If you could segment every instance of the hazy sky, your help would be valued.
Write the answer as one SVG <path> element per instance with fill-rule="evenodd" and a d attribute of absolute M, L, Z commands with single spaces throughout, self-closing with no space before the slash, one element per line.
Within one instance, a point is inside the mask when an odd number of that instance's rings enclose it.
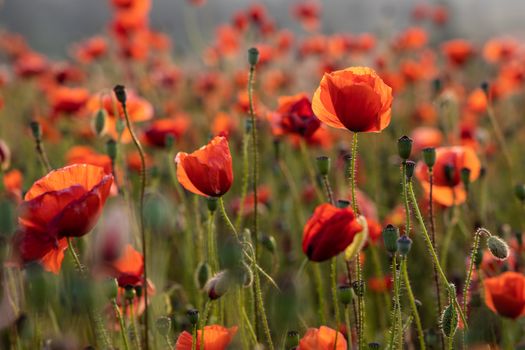
<path fill-rule="evenodd" d="M 64 55 L 69 43 L 104 31 L 111 14 L 108 4 L 109 0 L 0 0 L 0 27 L 24 34 L 34 49 L 56 56 Z M 408 13 L 411 6 L 421 1 L 397 0 L 321 0 L 323 7 L 323 30 L 328 33 L 336 31 L 365 32 L 363 31 L 383 32 L 405 27 L 408 22 Z M 521 38 L 525 37 L 525 22 L 522 17 L 525 12 L 525 0 L 449 0 L 448 3 L 453 10 L 451 18 L 451 31 L 456 35 L 477 39 L 509 33 Z M 247 7 L 252 2 L 247 0 L 209 0 L 206 6 L 197 10 L 189 7 L 184 0 L 153 0 L 153 9 L 151 15 L 152 27 L 165 31 L 173 37 L 176 47 L 183 48 L 186 42 L 185 22 L 192 13 L 196 16 L 204 35 L 209 36 L 214 26 L 229 19 L 235 9 Z M 279 24 L 298 30 L 297 24 L 291 22 L 289 8 L 296 0 L 259 0 L 258 2 L 266 4 L 270 12 Z"/>

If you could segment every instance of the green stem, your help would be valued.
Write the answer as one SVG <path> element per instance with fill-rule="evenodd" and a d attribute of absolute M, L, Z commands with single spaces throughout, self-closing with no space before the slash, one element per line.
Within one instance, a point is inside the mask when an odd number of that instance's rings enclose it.
<path fill-rule="evenodd" d="M 252 240 L 254 243 L 255 255 L 257 258 L 258 230 L 258 194 L 257 190 L 258 182 L 258 146 L 257 123 L 254 109 L 253 94 L 253 90 L 255 69 L 255 65 L 250 65 L 248 87 L 249 105 L 249 112 L 251 120 L 252 156 L 252 173 L 253 179 L 252 186 L 254 207 L 253 216 L 253 225 Z"/>
<path fill-rule="evenodd" d="M 423 331 L 421 321 L 411 286 L 407 269 L 407 257 L 403 257 L 401 261 L 401 273 L 402 271 L 405 286 L 409 299 L 410 304 L 416 325 L 419 343 L 419 349 L 423 350 L 426 349 Z"/>
<path fill-rule="evenodd" d="M 470 288 L 471 280 L 474 268 L 475 268 L 475 257 L 477 253 L 479 246 L 481 235 L 478 229 L 475 233 L 470 255 L 469 268 L 466 277 L 463 289 L 463 294 L 462 307 L 464 315 L 468 319 L 467 306 L 468 308 L 468 295 Z M 463 335 L 462 339 L 463 345 L 463 349 L 466 349 L 466 331 L 463 331 Z"/>
<path fill-rule="evenodd" d="M 132 332 L 134 336 L 134 337 L 136 349 L 141 349 L 141 344 L 139 335 L 136 324 L 135 315 L 134 309 L 133 300 L 130 300 L 129 303 L 130 313 Z"/>
<path fill-rule="evenodd" d="M 417 202 L 413 189 L 412 183 L 410 181 L 408 184 L 408 189 L 410 196 L 411 201 L 419 224 L 423 233 L 423 236 L 431 255 L 433 262 L 437 268 L 440 276 L 443 282 L 447 287 L 447 289 L 450 289 L 450 284 L 439 262 L 439 259 L 433 247 Z M 457 298 L 454 294 L 453 301 L 456 307 L 459 311 L 460 316 L 464 324 L 465 328 L 469 328 L 464 314 L 457 300 Z"/>
<path fill-rule="evenodd" d="M 326 324 L 326 320 L 325 316 L 326 312 L 326 307 L 324 299 L 324 292 L 323 285 L 321 277 L 321 272 L 319 264 L 311 264 L 313 271 L 314 282 L 316 289 L 317 298 L 318 304 L 318 313 L 319 319 L 322 325 Z"/>
<path fill-rule="evenodd" d="M 143 289 L 145 305 L 144 314 L 144 324 L 145 328 L 144 332 L 145 346 L 146 350 L 149 350 L 149 332 L 148 293 L 147 283 L 148 279 L 147 258 L 147 247 L 146 234 L 144 224 L 144 201 L 146 182 L 146 172 L 145 157 L 143 149 L 135 133 L 128 114 L 127 108 L 125 103 L 121 103 L 127 126 L 134 144 L 139 154 L 141 162 L 141 169 L 140 174 L 141 182 L 139 199 L 140 229 L 143 252 L 143 266 L 144 284 Z"/>
<path fill-rule="evenodd" d="M 208 240 L 207 244 L 208 248 L 208 258 L 212 272 L 213 273 L 217 272 L 219 267 L 218 264 L 218 259 L 216 245 L 216 238 L 214 233 L 213 226 L 215 215 L 215 211 L 209 211 L 208 224 Z"/>
<path fill-rule="evenodd" d="M 397 254 L 392 255 L 392 267 L 391 267 L 393 279 L 394 293 L 394 299 L 392 307 L 391 316 L 391 330 L 390 334 L 389 343 L 387 349 L 391 349 L 391 350 L 395 348 L 395 342 L 397 338 L 398 326 L 400 322 L 400 303 L 399 292 L 400 288 L 399 284 L 399 280 L 397 272 Z M 398 330 L 401 331 L 401 329 Z"/>
<path fill-rule="evenodd" d="M 197 344 L 197 324 L 195 324 L 192 329 L 192 350 L 196 350 Z"/>
<path fill-rule="evenodd" d="M 111 300 L 112 303 L 114 311 L 120 326 L 120 331 L 125 350 L 129 350 L 129 346 L 126 334 L 126 329 L 125 327 L 123 318 L 115 298 Z"/>
<path fill-rule="evenodd" d="M 330 272 L 331 270 L 331 283 L 332 293 L 333 303 L 335 315 L 336 326 L 335 329 L 339 329 L 338 328 L 340 321 L 340 312 L 338 300 L 337 285 L 337 258 L 333 256 L 331 263 Z"/>
<path fill-rule="evenodd" d="M 201 319 L 200 320 L 201 325 L 200 326 L 201 329 L 200 350 L 204 350 L 204 338 L 205 334 L 204 333 L 204 327 L 206 326 L 209 313 L 211 309 L 212 304 L 211 300 L 208 300 L 205 305 L 203 315 Z M 195 332 L 194 339 L 193 343 L 196 344 L 197 342 L 197 332 Z"/>
<path fill-rule="evenodd" d="M 345 317 L 345 321 L 347 333 L 347 350 L 351 350 L 353 349 L 352 338 L 352 333 L 350 321 L 350 307 L 348 303 L 345 307 L 345 312 L 344 310 Z"/>
<path fill-rule="evenodd" d="M 243 167 L 242 183 L 240 200 L 239 204 L 239 208 L 235 222 L 235 226 L 240 230 L 241 228 L 244 209 L 244 204 L 248 189 L 249 171 L 248 150 L 250 142 L 250 136 L 246 131 L 243 135 L 242 163 Z"/>

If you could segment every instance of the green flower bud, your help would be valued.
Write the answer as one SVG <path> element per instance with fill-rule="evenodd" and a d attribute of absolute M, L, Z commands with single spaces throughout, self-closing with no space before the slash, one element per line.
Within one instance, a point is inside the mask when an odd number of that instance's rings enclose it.
<path fill-rule="evenodd" d="M 105 129 L 106 115 L 106 111 L 103 109 L 99 109 L 96 114 L 95 116 L 94 123 L 94 129 L 97 136 L 98 136 L 102 135 Z"/>
<path fill-rule="evenodd" d="M 143 287 L 139 285 L 140 286 L 135 286 L 135 292 L 137 297 L 140 298 L 142 296 L 143 292 Z"/>
<path fill-rule="evenodd" d="M 399 230 L 398 228 L 394 226 L 389 224 L 383 230 L 382 234 L 385 247 L 387 251 L 391 254 L 395 254 L 397 251 L 397 243 L 399 236 Z"/>
<path fill-rule="evenodd" d="M 106 143 L 106 152 L 107 154 L 114 163 L 117 157 L 117 144 L 115 140 L 111 139 L 109 139 Z"/>
<path fill-rule="evenodd" d="M 328 175 L 330 168 L 330 158 L 326 156 L 321 156 L 317 157 L 317 167 L 320 174 L 320 175 L 324 176 Z"/>
<path fill-rule="evenodd" d="M 348 305 L 352 302 L 353 298 L 353 291 L 350 285 L 346 284 L 345 284 L 338 286 L 338 291 L 339 299 L 344 305 Z"/>
<path fill-rule="evenodd" d="M 196 309 L 191 309 L 186 312 L 186 313 L 189 320 L 192 325 L 197 325 L 199 321 L 199 311 Z"/>
<path fill-rule="evenodd" d="M 116 85 L 113 90 L 118 101 L 123 105 L 127 104 L 126 103 L 127 97 L 125 89 L 126 88 L 122 85 Z"/>
<path fill-rule="evenodd" d="M 274 237 L 270 235 L 262 235 L 260 239 L 260 242 L 264 248 L 266 248 L 270 253 L 274 254 L 275 252 L 276 246 L 276 242 Z"/>
<path fill-rule="evenodd" d="M 453 184 L 454 182 L 455 173 L 455 169 L 454 165 L 450 164 L 445 164 L 444 167 L 444 171 L 445 177 L 447 181 L 449 184 Z"/>
<path fill-rule="evenodd" d="M 206 283 L 210 277 L 211 275 L 211 269 L 209 265 L 205 262 L 201 262 L 196 269 L 194 277 L 196 286 L 199 288 L 197 289 L 203 289 Z"/>
<path fill-rule="evenodd" d="M 248 61 L 250 65 L 250 66 L 254 66 L 258 63 L 259 55 L 259 51 L 257 48 L 253 47 L 248 50 Z"/>
<path fill-rule="evenodd" d="M 456 310 L 453 304 L 449 304 L 442 313 L 440 325 L 443 333 L 448 339 L 454 336 L 458 327 L 459 321 L 458 315 Z"/>
<path fill-rule="evenodd" d="M 175 138 L 174 135 L 170 134 L 167 134 L 165 138 L 165 145 L 167 149 L 172 149 L 175 142 Z"/>
<path fill-rule="evenodd" d="M 125 298 L 130 301 L 134 299 L 136 295 L 136 292 L 132 285 L 128 285 L 126 286 L 125 287 Z"/>
<path fill-rule="evenodd" d="M 289 331 L 287 334 L 285 344 L 285 349 L 288 350 L 292 350 L 297 348 L 299 344 L 299 333 L 296 331 Z"/>
<path fill-rule="evenodd" d="M 338 200 L 336 204 L 337 208 L 346 208 L 350 206 L 350 201 L 346 200 Z"/>
<path fill-rule="evenodd" d="M 168 336 L 169 333 L 171 328 L 171 320 L 170 318 L 165 316 L 161 316 L 156 320 L 155 324 L 156 328 L 160 335 L 164 337 Z"/>
<path fill-rule="evenodd" d="M 104 288 L 104 293 L 107 297 L 107 298 L 111 300 L 117 298 L 118 292 L 118 284 L 117 280 L 113 278 L 114 279 L 109 279 L 105 281 L 104 280 L 103 290 Z"/>
<path fill-rule="evenodd" d="M 227 270 L 220 272 L 210 279 L 206 284 L 204 288 L 205 289 L 210 300 L 215 300 L 219 298 L 225 294 L 228 290 L 230 285 L 230 278 L 229 274 Z"/>
<path fill-rule="evenodd" d="M 32 133 L 33 137 L 37 140 L 41 140 L 42 135 L 42 131 L 41 126 L 39 122 L 35 120 L 34 120 L 30 122 L 30 126 Z"/>
<path fill-rule="evenodd" d="M 489 250 L 494 257 L 500 260 L 505 260 L 508 258 L 509 254 L 509 248 L 507 244 L 504 240 L 499 237 L 495 236 L 490 236 L 487 240 L 487 245 Z"/>
<path fill-rule="evenodd" d="M 434 91 L 434 93 L 439 93 L 441 91 L 442 87 L 442 83 L 441 79 L 437 78 L 432 81 L 432 87 Z"/>
<path fill-rule="evenodd" d="M 429 169 L 433 167 L 436 161 L 436 153 L 435 148 L 431 147 L 427 148 L 422 149 L 423 159 L 425 163 Z"/>
<path fill-rule="evenodd" d="M 412 241 L 408 236 L 404 235 L 397 240 L 397 249 L 400 255 L 404 256 L 408 255 L 409 252 L 411 248 L 412 242 Z"/>
<path fill-rule="evenodd" d="M 368 349 L 372 350 L 376 350 L 380 349 L 380 344 L 375 342 L 373 342 L 368 344 Z"/>
<path fill-rule="evenodd" d="M 411 153 L 413 141 L 413 140 L 409 137 L 405 135 L 400 138 L 399 138 L 397 143 L 398 151 L 399 156 L 404 160 L 410 159 L 409 158 Z"/>

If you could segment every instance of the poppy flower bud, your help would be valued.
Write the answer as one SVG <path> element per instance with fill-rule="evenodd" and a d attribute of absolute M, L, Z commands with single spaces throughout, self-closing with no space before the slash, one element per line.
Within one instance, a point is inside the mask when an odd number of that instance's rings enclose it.
<path fill-rule="evenodd" d="M 125 89 L 126 88 L 122 85 L 116 85 L 113 90 L 118 101 L 123 105 L 127 104 L 126 103 L 127 97 Z"/>
<path fill-rule="evenodd" d="M 10 165 L 11 155 L 10 149 L 9 148 L 6 143 L 2 140 L 0 140 L 0 171 L 4 171 L 8 169 Z"/>
<path fill-rule="evenodd" d="M 318 157 L 317 158 L 317 167 L 320 174 L 320 175 L 325 176 L 327 176 L 329 172 L 330 166 L 330 158 L 326 156 L 320 156 Z"/>
<path fill-rule="evenodd" d="M 500 260 L 505 260 L 508 258 L 509 254 L 509 248 L 506 242 L 499 237 L 495 236 L 490 236 L 487 240 L 487 245 L 489 250 L 494 257 Z"/>
<path fill-rule="evenodd" d="M 400 255 L 404 256 L 408 255 L 409 252 L 411 248 L 412 242 L 412 241 L 408 236 L 404 235 L 397 240 L 397 249 Z"/>
<path fill-rule="evenodd" d="M 199 321 L 199 311 L 196 309 L 189 309 L 186 313 L 188 319 L 193 326 L 197 325 Z"/>
<path fill-rule="evenodd" d="M 470 178 L 471 170 L 468 168 L 462 168 L 460 172 L 460 174 L 461 180 L 464 186 L 464 187 L 468 189 L 470 182 Z"/>
<path fill-rule="evenodd" d="M 456 310 L 453 304 L 449 304 L 445 309 L 442 314 L 440 324 L 441 329 L 444 335 L 448 338 L 450 338 L 454 336 L 458 327 L 459 323 L 458 315 Z"/>
<path fill-rule="evenodd" d="M 337 207 L 340 208 L 346 208 L 350 206 L 350 201 L 346 200 L 338 200 L 337 203 Z"/>
<path fill-rule="evenodd" d="M 266 248 L 270 253 L 274 254 L 275 252 L 276 246 L 276 242 L 274 237 L 270 235 L 264 235 L 260 238 L 260 242 L 264 248 Z"/>
<path fill-rule="evenodd" d="M 525 184 L 519 184 L 515 186 L 515 194 L 518 199 L 523 202 L 525 202 Z"/>
<path fill-rule="evenodd" d="M 114 279 L 109 279 L 105 281 L 104 280 L 103 289 L 107 298 L 111 300 L 117 298 L 118 292 L 118 284 L 117 280 L 113 278 Z"/>
<path fill-rule="evenodd" d="M 371 350 L 376 350 L 380 349 L 380 344 L 375 342 L 373 342 L 368 344 L 368 348 Z"/>
<path fill-rule="evenodd" d="M 299 345 L 299 333 L 296 331 L 289 331 L 287 334 L 287 335 L 285 343 L 285 349 L 287 350 L 291 350 L 296 349 Z"/>
<path fill-rule="evenodd" d="M 406 172 L 406 176 L 408 180 L 411 180 L 413 176 L 416 164 L 415 162 L 411 161 L 406 161 L 405 164 Z"/>
<path fill-rule="evenodd" d="M 195 283 L 198 288 L 199 289 L 203 289 L 206 283 L 210 277 L 211 275 L 211 270 L 209 265 L 205 262 L 201 262 L 195 271 L 194 277 Z"/>
<path fill-rule="evenodd" d="M 485 81 L 480 84 L 480 87 L 487 96 L 489 93 L 490 84 L 486 81 Z"/>
<path fill-rule="evenodd" d="M 254 66 L 258 63 L 259 57 L 259 51 L 257 48 L 253 47 L 248 50 L 248 61 L 250 65 L 250 66 Z"/>
<path fill-rule="evenodd" d="M 171 320 L 170 318 L 165 316 L 161 316 L 156 320 L 155 324 L 156 328 L 160 335 L 164 337 L 168 336 L 169 333 L 171 328 Z"/>
<path fill-rule="evenodd" d="M 399 229 L 393 225 L 389 224 L 383 230 L 382 234 L 385 247 L 387 251 L 391 254 L 395 254 L 397 251 L 397 243 L 399 236 Z"/>
<path fill-rule="evenodd" d="M 399 155 L 403 160 L 407 160 L 410 156 L 411 153 L 413 140 L 409 137 L 405 135 L 398 139 L 397 145 L 398 149 L 398 153 Z"/>
<path fill-rule="evenodd" d="M 135 298 L 136 294 L 134 287 L 130 285 L 126 285 L 125 288 L 125 298 L 129 301 L 133 300 Z"/>
<path fill-rule="evenodd" d="M 209 280 L 204 287 L 210 300 L 215 300 L 219 298 L 224 295 L 227 291 L 229 287 L 230 277 L 228 271 L 221 271 Z"/>
<path fill-rule="evenodd" d="M 30 126 L 32 133 L 33 137 L 37 140 L 41 140 L 42 135 L 42 131 L 41 126 L 39 122 L 35 120 L 34 120 L 30 122 Z"/>
<path fill-rule="evenodd" d="M 365 293 L 365 285 L 364 281 L 354 281 L 352 284 L 352 288 L 356 296 L 357 295 L 359 297 L 363 297 Z"/>
<path fill-rule="evenodd" d="M 436 152 L 435 148 L 431 147 L 427 148 L 424 148 L 422 151 L 424 161 L 428 168 L 431 169 L 434 165 L 436 161 Z"/>
<path fill-rule="evenodd" d="M 338 291 L 339 299 L 343 305 L 348 305 L 352 302 L 353 298 L 353 291 L 350 285 L 346 284 L 345 284 L 338 286 Z"/>
<path fill-rule="evenodd" d="M 114 163 L 117 157 L 117 144 L 115 140 L 113 139 L 109 139 L 106 143 L 106 152 L 112 161 Z"/>
<path fill-rule="evenodd" d="M 94 129 L 97 136 L 101 136 L 105 129 L 106 115 L 106 113 L 104 109 L 99 109 L 101 110 L 98 110 L 95 116 L 94 123 Z"/>
<path fill-rule="evenodd" d="M 208 197 L 207 200 L 207 205 L 208 209 L 211 213 L 215 212 L 218 206 L 218 201 L 216 197 Z"/>

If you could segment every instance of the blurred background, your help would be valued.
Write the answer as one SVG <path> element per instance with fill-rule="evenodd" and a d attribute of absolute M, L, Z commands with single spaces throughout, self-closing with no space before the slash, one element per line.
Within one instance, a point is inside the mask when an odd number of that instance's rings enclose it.
<path fill-rule="evenodd" d="M 445 36 L 451 37 L 467 37 L 474 41 L 482 41 L 489 37 L 505 35 L 511 35 L 519 39 L 525 37 L 525 22 L 522 17 L 525 12 L 525 0 L 453 0 L 445 1 L 375 0 L 371 1 L 355 0 L 323 0 L 323 7 L 321 32 L 328 33 L 346 31 L 355 33 L 368 32 L 386 35 L 390 32 L 408 26 L 410 22 L 410 11 L 416 4 L 444 4 L 449 8 L 450 17 Z M 0 28 L 22 34 L 33 48 L 54 58 L 59 58 L 67 55 L 67 46 L 71 43 L 105 31 L 111 15 L 108 0 L 0 0 Z M 254 2 L 246 0 L 208 0 L 205 6 L 198 8 L 191 7 L 186 0 L 154 0 L 150 18 L 152 27 L 167 33 L 174 39 L 176 52 L 185 52 L 188 47 L 187 31 L 197 25 L 203 40 L 211 38 L 216 25 L 228 21 L 235 10 L 245 7 Z M 288 27 L 300 35 L 301 29 L 297 21 L 291 21 L 290 6 L 301 1 L 289 0 L 259 0 L 259 3 L 264 4 L 279 26 Z"/>

